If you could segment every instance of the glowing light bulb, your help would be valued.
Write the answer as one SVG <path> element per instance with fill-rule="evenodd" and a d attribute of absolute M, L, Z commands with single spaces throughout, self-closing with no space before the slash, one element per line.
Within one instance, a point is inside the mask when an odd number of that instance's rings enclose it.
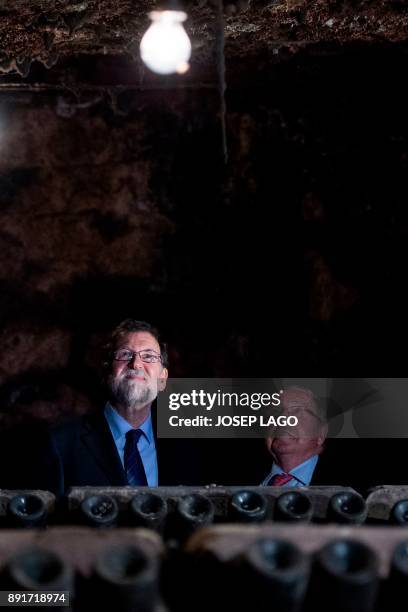
<path fill-rule="evenodd" d="M 159 74 L 183 73 L 187 71 L 189 67 L 188 61 L 191 54 L 191 43 L 189 38 L 183 27 L 182 23 L 187 17 L 186 13 L 179 11 L 164 10 L 166 11 L 154 11 L 149 14 L 152 23 L 142 38 L 140 45 L 141 58 L 148 68 Z"/>

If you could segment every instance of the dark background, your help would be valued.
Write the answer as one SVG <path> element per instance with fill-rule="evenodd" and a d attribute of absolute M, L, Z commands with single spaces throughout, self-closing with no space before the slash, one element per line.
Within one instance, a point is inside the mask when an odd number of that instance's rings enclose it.
<path fill-rule="evenodd" d="M 406 265 L 408 252 L 408 141 L 406 77 L 407 43 L 383 40 L 316 47 L 310 45 L 251 75 L 250 66 L 244 80 L 235 82 L 226 90 L 228 162 L 222 156 L 220 101 L 216 86 L 181 88 L 166 80 L 166 88 L 122 92 L 113 106 L 104 95 L 86 92 L 79 99 L 68 92 L 0 92 L 0 199 L 0 417 L 4 454 L 25 452 L 39 427 L 101 406 L 99 363 L 100 347 L 108 330 L 126 316 L 157 324 L 170 346 L 170 375 L 181 377 L 319 377 L 404 376 L 407 339 Z M 404 460 L 405 440 L 380 440 L 330 441 L 327 448 L 336 477 L 340 468 L 345 483 L 359 486 L 406 481 Z M 196 470 L 201 483 L 257 484 L 271 468 L 261 440 L 196 442 L 204 455 Z M 33 63 L 29 80 L 43 75 L 42 68 Z M 5 468 L 3 482 L 9 487 L 10 472 Z"/>

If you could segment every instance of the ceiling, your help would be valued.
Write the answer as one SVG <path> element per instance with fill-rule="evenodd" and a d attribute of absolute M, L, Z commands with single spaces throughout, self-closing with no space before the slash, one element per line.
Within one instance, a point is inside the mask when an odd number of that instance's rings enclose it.
<path fill-rule="evenodd" d="M 37 90 L 81 87 L 89 89 L 107 88 L 213 87 L 217 85 L 222 64 L 223 46 L 226 65 L 228 86 L 238 87 L 266 73 L 273 66 L 306 51 L 315 54 L 337 53 L 349 45 L 386 44 L 404 45 L 408 39 L 408 3 L 404 0 L 270 0 L 240 0 L 220 6 L 205 0 L 194 1 L 185 6 L 189 16 L 186 27 L 194 46 L 190 71 L 185 75 L 165 78 L 152 75 L 141 63 L 138 50 L 140 40 L 149 23 L 147 15 L 156 6 L 145 0 L 87 0 L 81 1 L 67 0 L 0 0 L 0 90 Z"/>

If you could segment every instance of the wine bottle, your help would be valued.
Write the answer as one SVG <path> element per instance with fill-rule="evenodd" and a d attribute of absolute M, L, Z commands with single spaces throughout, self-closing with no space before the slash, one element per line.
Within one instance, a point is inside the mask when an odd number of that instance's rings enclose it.
<path fill-rule="evenodd" d="M 23 528 L 45 527 L 47 523 L 48 514 L 46 506 L 42 498 L 37 495 L 29 493 L 22 493 L 12 497 L 7 506 L 6 515 L 6 521 L 9 526 Z"/>
<path fill-rule="evenodd" d="M 82 595 L 88 598 L 92 608 L 100 605 L 105 609 L 111 609 L 117 612 L 156 612 L 159 598 L 158 582 L 159 570 L 158 560 L 155 556 L 148 554 L 141 548 L 135 545 L 118 545 L 105 551 L 97 559 L 94 565 L 92 575 L 86 586 L 87 593 Z"/>
<path fill-rule="evenodd" d="M 74 573 L 73 568 L 54 552 L 38 547 L 33 547 L 21 551 L 10 559 L 3 568 L 0 581 L 2 590 L 13 591 L 28 591 L 32 593 L 39 591 L 39 598 L 42 592 L 58 593 L 58 600 L 52 599 L 53 609 L 68 611 L 72 605 L 74 594 Z M 44 606 L 36 605 L 36 609 L 49 610 L 44 601 Z M 35 602 L 41 604 L 42 600 Z"/>
<path fill-rule="evenodd" d="M 94 527 L 111 527 L 116 525 L 118 519 L 119 511 L 115 498 L 107 495 L 93 495 L 85 498 L 81 503 L 79 510 L 80 518 L 80 522 L 86 525 Z"/>
<path fill-rule="evenodd" d="M 308 496 L 301 492 L 297 491 L 288 491 L 279 496 L 276 500 L 274 510 L 274 520 L 286 522 L 308 522 L 311 520 L 313 513 L 313 509 L 312 504 Z"/>
<path fill-rule="evenodd" d="M 403 526 L 408 526 L 408 499 L 401 499 L 395 503 L 390 512 L 389 521 L 391 524 Z"/>
<path fill-rule="evenodd" d="M 166 500 L 159 495 L 148 492 L 140 492 L 132 498 L 129 505 L 130 521 L 131 525 L 145 527 L 159 532 L 163 531 L 168 509 Z"/>
<path fill-rule="evenodd" d="M 312 571 L 305 612 L 312 612 L 316 610 L 330 610 L 330 612 L 374 612 L 379 584 L 378 560 L 376 554 L 367 546 L 361 542 L 347 539 L 341 539 L 330 542 L 317 552 Z"/>
<path fill-rule="evenodd" d="M 240 490 L 233 495 L 230 500 L 228 513 L 230 521 L 237 522 L 249 523 L 262 521 L 266 518 L 268 504 L 265 496 L 253 490 Z"/>
<path fill-rule="evenodd" d="M 408 581 L 408 539 L 399 543 L 394 550 L 391 557 L 388 578 L 382 584 L 380 588 L 380 594 L 378 607 L 375 612 L 388 612 L 398 610 L 406 597 L 406 589 Z"/>
<path fill-rule="evenodd" d="M 330 498 L 327 513 L 327 520 L 330 522 L 334 522 L 344 524 L 360 524 L 364 523 L 367 517 L 367 506 L 364 499 L 357 493 L 350 491 L 342 491 L 335 494 Z"/>
<path fill-rule="evenodd" d="M 237 604 L 241 610 L 256 610 L 260 612 L 266 612 L 272 610 L 276 612 L 299 612 L 304 599 L 308 583 L 310 570 L 310 561 L 308 556 L 292 543 L 281 539 L 269 538 L 264 538 L 255 542 L 244 555 L 243 564 L 241 572 L 242 580 L 237 582 Z"/>
<path fill-rule="evenodd" d="M 178 500 L 174 520 L 174 529 L 173 533 L 178 539 L 183 540 L 188 537 L 196 530 L 212 523 L 214 519 L 214 506 L 210 498 L 198 493 L 195 493 L 182 497 Z"/>

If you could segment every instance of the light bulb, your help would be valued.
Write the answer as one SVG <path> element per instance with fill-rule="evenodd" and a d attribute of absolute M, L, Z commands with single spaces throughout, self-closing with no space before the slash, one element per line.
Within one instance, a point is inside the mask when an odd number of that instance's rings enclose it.
<path fill-rule="evenodd" d="M 164 10 L 166 11 L 154 11 L 149 14 L 152 23 L 142 38 L 140 45 L 141 58 L 148 68 L 155 72 L 160 74 L 183 73 L 187 71 L 189 67 L 188 61 L 191 54 L 191 43 L 189 38 L 183 27 L 182 23 L 187 17 L 186 13 L 179 11 Z"/>

